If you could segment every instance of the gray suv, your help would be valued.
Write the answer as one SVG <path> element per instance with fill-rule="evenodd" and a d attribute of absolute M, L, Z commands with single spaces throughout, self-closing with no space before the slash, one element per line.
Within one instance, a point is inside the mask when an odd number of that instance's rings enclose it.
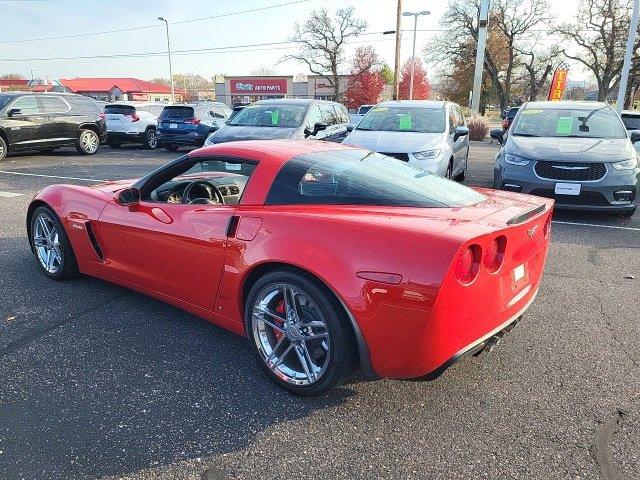
<path fill-rule="evenodd" d="M 632 216 L 636 210 L 639 178 L 638 155 L 632 144 L 640 134 L 634 132 L 628 134 L 619 116 L 611 106 L 605 103 L 564 101 L 560 102 L 529 102 L 522 106 L 507 132 L 501 149 L 496 157 L 494 171 L 494 188 L 554 198 L 558 209 L 605 211 Z"/>

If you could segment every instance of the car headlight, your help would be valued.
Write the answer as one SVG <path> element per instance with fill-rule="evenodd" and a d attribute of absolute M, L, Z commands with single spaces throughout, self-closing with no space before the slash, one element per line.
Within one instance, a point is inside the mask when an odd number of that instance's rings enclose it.
<path fill-rule="evenodd" d="M 437 157 L 440 153 L 440 149 L 433 149 L 435 150 L 430 150 L 418 152 L 413 153 L 413 156 L 417 159 L 428 159 Z"/>
<path fill-rule="evenodd" d="M 530 160 L 513 155 L 509 154 L 505 154 L 504 158 L 506 163 L 512 165 L 521 166 L 525 166 L 529 164 Z"/>
<path fill-rule="evenodd" d="M 612 163 L 613 168 L 616 170 L 632 170 L 638 167 L 638 163 L 636 158 L 630 158 L 630 159 L 622 161 Z"/>

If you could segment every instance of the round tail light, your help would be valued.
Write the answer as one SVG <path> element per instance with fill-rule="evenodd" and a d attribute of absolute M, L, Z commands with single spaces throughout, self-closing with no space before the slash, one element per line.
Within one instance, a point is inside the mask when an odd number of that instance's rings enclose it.
<path fill-rule="evenodd" d="M 479 266 L 481 255 L 481 250 L 479 246 L 474 244 L 467 247 L 462 251 L 458 258 L 455 269 L 457 280 L 463 284 L 469 284 L 475 279 L 479 270 Z"/>
<path fill-rule="evenodd" d="M 483 264 L 492 273 L 497 271 L 501 266 L 504 260 L 504 255 L 506 248 L 506 236 L 498 236 L 488 246 L 484 254 Z"/>

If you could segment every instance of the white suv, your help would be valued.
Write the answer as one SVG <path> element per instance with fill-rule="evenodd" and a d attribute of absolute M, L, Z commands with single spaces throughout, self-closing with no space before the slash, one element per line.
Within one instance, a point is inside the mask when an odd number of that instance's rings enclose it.
<path fill-rule="evenodd" d="M 156 133 L 157 119 L 165 104 L 155 103 L 137 103 L 119 102 L 109 104 L 104 107 L 104 111 L 107 128 L 107 144 L 113 148 L 118 148 L 124 143 L 135 143 L 142 144 L 145 148 L 152 149 L 157 148 L 158 144 Z"/>

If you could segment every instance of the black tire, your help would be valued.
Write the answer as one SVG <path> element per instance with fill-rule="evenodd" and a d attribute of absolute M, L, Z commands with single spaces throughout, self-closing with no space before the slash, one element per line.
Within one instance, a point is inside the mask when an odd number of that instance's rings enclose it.
<path fill-rule="evenodd" d="M 637 206 L 632 209 L 621 213 L 621 216 L 628 218 L 632 217 L 636 212 L 637 208 Z"/>
<path fill-rule="evenodd" d="M 8 152 L 8 146 L 6 140 L 0 134 L 0 161 L 2 161 L 7 156 Z"/>
<path fill-rule="evenodd" d="M 32 250 L 41 269 L 46 276 L 55 280 L 65 280 L 77 276 L 79 272 L 77 262 L 74 251 L 62 224 L 53 210 L 46 206 L 40 206 L 35 209 L 32 215 L 29 227 L 29 239 Z M 46 218 L 55 228 L 59 245 L 59 255 L 58 268 L 54 271 L 48 271 L 40 257 L 38 248 L 35 242 L 34 235 L 37 231 L 36 223 L 42 218 Z"/>
<path fill-rule="evenodd" d="M 166 145 L 164 148 L 169 151 L 172 152 L 176 152 L 179 148 L 179 146 L 175 145 Z"/>
<path fill-rule="evenodd" d="M 156 149 L 158 146 L 158 142 L 155 129 L 151 128 L 145 132 L 145 136 L 143 142 L 143 144 L 144 148 L 149 149 Z"/>
<path fill-rule="evenodd" d="M 256 281 L 249 293 L 245 306 L 245 323 L 251 348 L 262 368 L 275 383 L 293 393 L 302 396 L 315 396 L 320 395 L 338 386 L 352 373 L 356 360 L 357 351 L 352 331 L 342 306 L 326 286 L 311 276 L 291 269 L 282 268 L 268 273 Z M 300 296 L 311 298 L 314 304 L 313 311 L 314 315 L 309 315 L 305 309 L 311 307 L 298 304 L 298 308 L 305 320 L 321 318 L 326 327 L 322 327 L 328 341 L 324 370 L 317 379 L 305 385 L 296 385 L 278 376 L 267 364 L 266 353 L 262 351 L 260 344 L 260 336 L 258 332 L 258 321 L 253 314 L 255 305 L 262 297 L 263 293 L 283 285 L 294 286 Z M 286 369 L 288 363 L 301 363 L 294 354 L 296 350 L 292 350 L 289 355 L 283 355 L 281 365 Z M 307 349 L 305 340 L 305 350 L 314 354 L 314 360 L 318 359 L 318 346 Z M 295 347 L 294 342 L 289 340 L 287 334 L 281 334 L 290 345 Z M 304 325 L 301 319 L 296 325 Z M 276 330 L 270 330 L 274 335 Z"/>
<path fill-rule="evenodd" d="M 112 148 L 120 148 L 122 144 L 119 142 L 111 141 L 107 141 L 108 146 Z"/>
<path fill-rule="evenodd" d="M 77 141 L 75 147 L 78 153 L 85 155 L 91 155 L 96 154 L 99 148 L 100 142 L 99 137 L 95 131 L 88 129 L 81 129 L 79 132 Z"/>

